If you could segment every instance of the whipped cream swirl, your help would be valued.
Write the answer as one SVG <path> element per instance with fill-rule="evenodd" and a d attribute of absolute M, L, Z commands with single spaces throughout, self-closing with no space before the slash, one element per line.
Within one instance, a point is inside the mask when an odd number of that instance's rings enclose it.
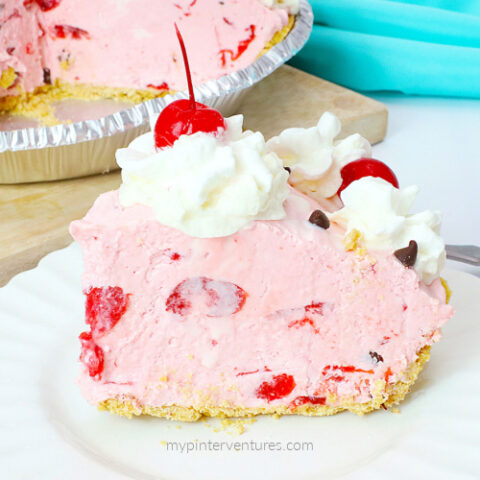
<path fill-rule="evenodd" d="M 418 243 L 418 253 L 414 268 L 424 282 L 428 284 L 438 277 L 444 265 L 446 256 L 444 242 L 439 235 L 442 217 L 439 212 L 427 210 L 413 215 L 408 215 L 419 190 L 417 186 L 412 186 L 402 189 L 397 189 L 383 179 L 371 177 L 365 177 L 351 183 L 342 193 L 343 208 L 329 215 L 330 220 L 346 228 L 347 233 L 355 229 L 362 233 L 364 241 L 366 247 L 373 250 L 389 250 L 394 251 L 407 246 L 412 239 Z"/>
<path fill-rule="evenodd" d="M 292 171 L 289 181 L 295 188 L 319 200 L 331 197 L 336 194 L 342 182 L 340 171 L 344 165 L 359 158 L 371 156 L 371 144 L 359 134 L 352 135 L 340 141 L 334 142 L 341 130 L 341 122 L 334 114 L 327 112 L 322 115 L 316 127 L 309 128 L 290 128 L 285 130 L 278 136 L 271 138 L 267 143 L 267 150 L 275 152 Z"/>
<path fill-rule="evenodd" d="M 289 194 L 287 182 L 288 174 L 283 167 L 282 161 L 273 153 L 267 152 L 264 138 L 261 133 L 242 132 L 243 116 L 237 115 L 226 119 L 226 130 L 218 136 L 201 132 L 190 135 L 183 135 L 169 148 L 156 150 L 152 131 L 135 139 L 127 148 L 118 150 L 115 158 L 122 169 L 122 184 L 120 188 L 120 203 L 124 206 L 139 204 L 150 206 L 160 222 L 194 237 L 207 238 L 227 236 L 234 233 L 254 220 L 277 220 L 285 217 L 283 202 Z"/>

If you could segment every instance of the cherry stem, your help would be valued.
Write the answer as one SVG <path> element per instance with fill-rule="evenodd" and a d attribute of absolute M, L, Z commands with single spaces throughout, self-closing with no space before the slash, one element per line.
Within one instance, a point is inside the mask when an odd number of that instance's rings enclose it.
<path fill-rule="evenodd" d="M 182 36 L 176 23 L 174 23 L 176 32 L 179 42 L 182 53 L 186 74 L 187 78 L 188 86 L 190 101 L 190 106 L 192 110 L 196 110 L 196 105 L 191 74 L 188 59 L 184 42 Z"/>

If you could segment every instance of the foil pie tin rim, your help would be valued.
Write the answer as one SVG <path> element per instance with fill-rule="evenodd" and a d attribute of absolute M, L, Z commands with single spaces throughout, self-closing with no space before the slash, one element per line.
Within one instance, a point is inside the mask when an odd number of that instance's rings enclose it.
<path fill-rule="evenodd" d="M 160 113 L 163 108 L 174 100 L 188 97 L 187 92 L 178 92 L 174 94 L 149 100 L 112 114 L 93 120 L 86 120 L 68 124 L 63 124 L 52 126 L 32 127 L 0 132 L 0 153 L 8 151 L 15 152 L 52 147 L 66 146 L 108 137 L 148 124 L 150 117 Z M 216 99 L 230 95 L 250 87 L 267 76 L 290 59 L 304 46 L 310 35 L 313 24 L 313 12 L 307 0 L 300 0 L 300 6 L 299 11 L 295 18 L 295 25 L 286 38 L 259 57 L 254 63 L 241 70 L 233 72 L 217 79 L 210 80 L 196 87 L 195 92 L 197 101 L 207 104 L 212 104 Z"/>

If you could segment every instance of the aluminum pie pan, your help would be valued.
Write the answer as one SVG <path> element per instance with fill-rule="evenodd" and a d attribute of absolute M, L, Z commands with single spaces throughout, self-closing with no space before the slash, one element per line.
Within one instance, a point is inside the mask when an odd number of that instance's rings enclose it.
<path fill-rule="evenodd" d="M 149 100 L 98 119 L 45 127 L 32 127 L 0 132 L 0 183 L 5 184 L 25 183 L 66 179 L 108 172 L 118 168 L 115 159 L 115 151 L 127 145 L 136 137 L 149 129 L 149 118 L 157 114 L 169 103 L 180 98 L 187 98 L 187 92 L 178 92 L 174 94 Z M 220 110 L 226 117 L 236 112 L 246 94 L 252 86 L 270 74 L 290 59 L 304 46 L 310 35 L 313 23 L 313 12 L 307 0 L 300 0 L 300 8 L 295 20 L 295 25 L 285 39 L 266 52 L 252 64 L 243 69 L 204 83 L 195 88 L 196 100 Z"/>

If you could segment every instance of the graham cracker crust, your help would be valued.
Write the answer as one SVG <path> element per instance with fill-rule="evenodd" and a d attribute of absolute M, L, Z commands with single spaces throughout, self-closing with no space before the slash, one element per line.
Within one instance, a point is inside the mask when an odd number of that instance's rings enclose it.
<path fill-rule="evenodd" d="M 72 84 L 56 79 L 53 84 L 39 86 L 32 92 L 26 92 L 15 86 L 16 72 L 10 67 L 0 74 L 0 88 L 12 88 L 12 95 L 0 97 L 0 113 L 21 116 L 37 120 L 44 126 L 51 126 L 61 123 L 55 116 L 55 103 L 62 100 L 70 99 L 88 101 L 107 99 L 134 105 L 152 99 L 176 93 L 172 90 L 159 90 L 152 88 L 138 89 L 102 86 L 87 84 Z M 275 34 L 260 53 L 259 57 L 285 39 L 295 24 L 295 17 L 290 14 L 288 24 Z M 66 64 L 61 67 L 67 70 L 70 65 Z"/>
<path fill-rule="evenodd" d="M 409 392 L 426 362 L 430 359 L 430 346 L 426 346 L 419 351 L 417 360 L 405 371 L 400 381 L 393 384 L 388 384 L 383 380 L 378 380 L 375 386 L 372 400 L 366 403 L 356 403 L 351 399 L 343 399 L 336 406 L 322 405 L 304 405 L 293 408 L 287 405 L 268 406 L 259 408 L 244 408 L 236 406 L 222 405 L 198 405 L 190 407 L 184 407 L 175 405 L 169 406 L 152 406 L 148 405 L 140 406 L 134 400 L 127 400 L 112 398 L 98 404 L 98 409 L 110 411 L 111 413 L 130 418 L 141 415 L 147 415 L 185 422 L 193 422 L 205 417 L 229 418 L 234 417 L 251 417 L 259 415 L 292 415 L 315 416 L 327 416 L 336 414 L 343 411 L 349 411 L 358 415 L 362 415 L 381 408 L 388 409 L 400 403 Z"/>

